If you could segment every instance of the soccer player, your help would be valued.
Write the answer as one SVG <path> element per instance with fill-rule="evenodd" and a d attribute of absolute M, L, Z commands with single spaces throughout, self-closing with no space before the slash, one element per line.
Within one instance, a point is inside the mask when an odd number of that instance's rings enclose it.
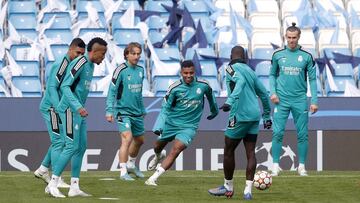
<path fill-rule="evenodd" d="M 82 39 L 78 38 L 72 39 L 72 41 L 66 54 L 62 57 L 56 60 L 52 66 L 50 72 L 47 82 L 46 86 L 46 90 L 40 104 L 40 111 L 45 121 L 50 138 L 51 144 L 40 166 L 34 173 L 35 177 L 39 178 L 43 180 L 48 184 L 50 180 L 49 171 L 50 163 L 52 166 L 52 170 L 54 170 L 54 164 L 59 156 L 62 150 L 65 143 L 63 132 L 59 118 L 58 114 L 55 109 L 59 102 L 61 97 L 61 93 L 59 89 L 69 63 L 77 57 L 85 53 L 85 44 Z M 69 188 L 70 186 L 64 182 L 60 177 L 58 187 L 65 188 Z"/>
<path fill-rule="evenodd" d="M 65 136 L 65 144 L 64 148 L 55 164 L 53 174 L 49 183 L 44 191 L 54 197 L 65 197 L 56 187 L 60 176 L 70 159 L 71 159 L 71 185 L 68 194 L 69 197 L 80 196 L 91 196 L 81 190 L 80 191 L 79 182 L 80 171 L 83 157 L 87 147 L 86 116 L 88 116 L 88 112 L 85 108 L 85 104 L 89 91 L 94 69 L 94 64 L 100 64 L 105 57 L 105 54 L 107 50 L 107 43 L 101 38 L 96 37 L 89 41 L 87 48 L 87 53 L 83 56 L 77 58 L 71 62 L 61 85 L 62 96 L 57 109 L 62 122 Z"/>
<path fill-rule="evenodd" d="M 230 57 L 231 61 L 226 69 L 226 81 L 228 96 L 227 100 L 220 109 L 226 112 L 230 111 L 227 129 L 226 128 L 225 135 L 224 162 L 223 161 L 224 175 L 224 185 L 217 188 L 211 189 L 208 191 L 210 195 L 232 197 L 234 193 L 233 184 L 233 175 L 235 167 L 235 157 L 234 152 L 238 145 L 242 140 L 245 148 L 247 160 L 246 175 L 246 181 L 243 199 L 248 200 L 252 199 L 252 194 L 251 192 L 256 166 L 255 148 L 259 129 L 260 109 L 257 96 L 260 98 L 263 108 L 263 114 L 264 128 L 269 129 L 271 128 L 270 112 L 271 112 L 270 101 L 265 87 L 257 77 L 255 73 L 245 62 L 245 52 L 242 46 L 236 46 L 232 48 Z"/>
<path fill-rule="evenodd" d="M 160 135 L 155 143 L 154 149 L 155 155 L 154 159 L 150 161 L 148 168 L 155 169 L 162 157 L 162 151 L 169 142 L 175 140 L 169 154 L 168 154 L 154 173 L 145 183 L 147 185 L 157 186 L 156 182 L 159 176 L 171 167 L 178 155 L 190 145 L 195 136 L 203 110 L 204 104 L 204 98 L 205 94 L 209 102 L 211 114 L 206 118 L 209 120 L 215 118 L 218 113 L 217 103 L 211 88 L 207 81 L 199 79 L 195 77 L 195 70 L 193 62 L 189 60 L 186 60 L 181 63 L 181 74 L 182 78 L 171 85 L 170 86 L 164 100 L 161 113 L 159 115 L 155 128 L 155 133 Z M 162 120 L 164 122 L 159 122 L 158 120 Z"/>
<path fill-rule="evenodd" d="M 272 142 L 272 148 L 273 164 L 272 175 L 277 176 L 280 171 L 279 163 L 280 153 L 282 149 L 282 143 L 286 124 L 290 111 L 293 117 L 297 132 L 297 134 L 299 165 L 297 170 L 300 176 L 307 176 L 305 165 L 308 148 L 308 113 L 307 90 L 307 79 L 309 81 L 312 99 L 311 97 L 310 113 L 316 113 L 318 109 L 316 74 L 315 64 L 311 54 L 303 50 L 301 46 L 298 43 L 301 32 L 294 22 L 286 31 L 285 37 L 287 41 L 287 45 L 282 48 L 277 50 L 273 53 L 269 79 L 270 79 L 270 99 L 275 104 L 274 113 L 274 122 Z"/>
<path fill-rule="evenodd" d="M 144 177 L 143 173 L 135 166 L 136 159 L 139 152 L 140 148 L 144 142 L 144 117 L 146 113 L 145 110 L 142 95 L 142 86 L 144 78 L 144 68 L 136 64 L 138 64 L 142 50 L 140 44 L 136 42 L 130 42 L 124 50 L 124 57 L 126 61 L 116 68 L 113 74 L 111 84 L 110 84 L 106 101 L 106 120 L 109 122 L 117 121 L 121 139 L 119 153 L 120 179 L 127 181 L 133 181 L 134 179 L 127 173 L 129 172 L 134 173 L 137 177 L 142 178 Z"/>

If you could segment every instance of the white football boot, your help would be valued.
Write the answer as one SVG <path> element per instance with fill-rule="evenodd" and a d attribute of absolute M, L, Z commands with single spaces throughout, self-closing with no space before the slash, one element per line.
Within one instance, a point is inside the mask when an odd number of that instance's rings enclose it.
<path fill-rule="evenodd" d="M 74 188 L 70 187 L 70 189 L 68 193 L 69 198 L 70 197 L 74 197 L 78 196 L 83 197 L 88 197 L 93 196 L 84 192 L 78 188 Z"/>
<path fill-rule="evenodd" d="M 48 184 L 50 181 L 50 176 L 48 171 L 44 172 L 41 172 L 38 168 L 35 172 L 34 170 L 34 176 L 37 178 L 41 179 L 46 183 Z"/>
<path fill-rule="evenodd" d="M 154 186 L 158 186 L 155 180 L 154 180 L 150 178 L 145 181 L 145 185 Z"/>
<path fill-rule="evenodd" d="M 64 179 L 61 177 L 60 176 L 58 182 L 57 187 L 60 188 L 70 188 L 70 185 L 64 182 Z"/>
<path fill-rule="evenodd" d="M 45 193 L 51 195 L 52 197 L 59 198 L 65 198 L 66 196 L 61 193 L 57 187 L 55 187 L 47 186 L 45 189 Z"/>
<path fill-rule="evenodd" d="M 308 174 L 306 170 L 305 171 L 305 167 L 298 167 L 297 171 L 300 176 L 308 176 Z"/>
<path fill-rule="evenodd" d="M 148 171 L 152 171 L 155 170 L 159 162 L 161 162 L 166 156 L 166 152 L 163 150 L 161 153 L 159 158 L 155 155 L 151 161 L 149 162 L 148 167 L 147 166 Z"/>
<path fill-rule="evenodd" d="M 272 171 L 271 176 L 278 176 L 281 170 L 282 172 L 282 169 L 280 168 L 278 163 L 273 163 L 273 169 L 270 171 Z"/>

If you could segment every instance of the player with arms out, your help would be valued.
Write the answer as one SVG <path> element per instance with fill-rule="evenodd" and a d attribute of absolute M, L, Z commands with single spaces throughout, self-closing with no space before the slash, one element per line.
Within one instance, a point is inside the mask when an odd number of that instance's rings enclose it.
<path fill-rule="evenodd" d="M 206 119 L 211 120 L 218 114 L 218 109 L 215 97 L 209 84 L 204 80 L 199 79 L 195 77 L 195 70 L 193 62 L 189 60 L 186 60 L 181 63 L 181 74 L 182 78 L 171 85 L 170 86 L 164 100 L 161 111 L 155 125 L 154 132 L 159 135 L 154 147 L 155 157 L 150 162 L 148 166 L 149 170 L 154 170 L 163 157 L 162 151 L 168 143 L 174 140 L 174 142 L 170 152 L 165 158 L 155 172 L 145 183 L 147 185 L 157 186 L 157 181 L 158 177 L 171 167 L 177 156 L 191 144 L 195 136 L 203 110 L 204 104 L 204 95 L 208 100 L 211 113 Z"/>
<path fill-rule="evenodd" d="M 221 108 L 224 112 L 230 111 L 228 125 L 225 134 L 225 142 L 223 168 L 224 168 L 224 185 L 217 188 L 211 189 L 208 191 L 210 195 L 232 197 L 234 193 L 233 177 L 235 166 L 235 157 L 234 152 L 238 145 L 242 140 L 245 148 L 247 160 L 245 189 L 243 198 L 246 200 L 252 199 L 252 188 L 256 165 L 255 149 L 259 127 L 259 121 L 261 117 L 260 108 L 258 101 L 258 97 L 260 98 L 263 108 L 263 114 L 264 128 L 269 129 L 271 128 L 270 112 L 271 112 L 270 101 L 265 87 L 257 77 L 255 73 L 245 62 L 245 50 L 240 46 L 236 46 L 232 48 L 230 57 L 231 61 L 226 69 L 226 80 L 228 96 L 227 100 Z"/>
<path fill-rule="evenodd" d="M 317 96 L 316 67 L 312 55 L 304 50 L 298 43 L 300 37 L 301 31 L 294 22 L 286 31 L 285 37 L 287 41 L 287 45 L 284 47 L 275 51 L 272 57 L 272 64 L 269 77 L 270 83 L 270 99 L 275 104 L 274 113 L 274 122 L 272 142 L 272 149 L 273 163 L 272 176 L 277 176 L 281 170 L 279 166 L 280 157 L 280 153 L 282 149 L 282 143 L 286 124 L 290 112 L 292 114 L 297 132 L 297 145 L 298 149 L 299 165 L 297 170 L 300 176 L 307 176 L 307 172 L 305 169 L 305 165 L 308 149 L 308 113 L 307 90 L 307 80 L 309 80 L 311 95 L 310 113 L 316 113 L 318 109 Z"/>
<path fill-rule="evenodd" d="M 62 97 L 57 108 L 63 125 L 65 137 L 65 145 L 54 167 L 53 174 L 49 183 L 44 191 L 54 197 L 64 198 L 65 196 L 58 190 L 57 186 L 59 178 L 71 158 L 71 185 L 68 194 L 69 197 L 82 196 L 91 196 L 81 190 L 80 191 L 79 181 L 82 159 L 87 147 L 87 127 L 86 118 L 89 114 L 85 108 L 85 103 L 89 92 L 91 81 L 93 77 L 94 68 L 94 64 L 100 64 L 105 57 L 105 54 L 107 50 L 107 42 L 101 38 L 97 37 L 89 41 L 87 48 L 87 53 L 83 56 L 79 57 L 72 61 L 61 85 Z"/>
<path fill-rule="evenodd" d="M 46 89 L 43 97 L 40 104 L 40 111 L 45 121 L 46 125 L 50 138 L 51 143 L 45 156 L 40 166 L 34 173 L 35 177 L 39 178 L 43 180 L 48 184 L 50 180 L 49 170 L 50 164 L 52 167 L 52 171 L 54 166 L 65 144 L 62 126 L 56 109 L 61 97 L 60 86 L 62 82 L 66 72 L 69 63 L 77 57 L 85 53 L 85 44 L 83 40 L 79 38 L 72 39 L 72 41 L 67 52 L 63 57 L 59 58 L 52 64 L 46 85 Z M 63 188 L 69 188 L 70 186 L 64 182 L 60 176 L 58 184 L 58 187 Z"/>
<path fill-rule="evenodd" d="M 110 84 L 106 101 L 106 120 L 109 122 L 117 121 L 121 138 L 121 142 L 119 152 L 120 179 L 127 181 L 133 181 L 134 179 L 128 173 L 134 173 L 137 177 L 142 178 L 144 177 L 143 173 L 135 166 L 136 159 L 139 152 L 140 148 L 144 142 L 144 117 L 146 113 L 145 110 L 142 95 L 142 86 L 144 78 L 144 68 L 138 65 L 142 50 L 140 43 L 132 42 L 127 45 L 124 51 L 124 57 L 126 61 L 115 69 L 112 78 L 111 84 Z"/>

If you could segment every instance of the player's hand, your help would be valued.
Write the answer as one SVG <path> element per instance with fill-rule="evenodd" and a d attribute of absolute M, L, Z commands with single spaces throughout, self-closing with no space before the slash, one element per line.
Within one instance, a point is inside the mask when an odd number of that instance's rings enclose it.
<path fill-rule="evenodd" d="M 264 124 L 264 129 L 271 129 L 272 125 L 272 121 L 270 118 L 269 120 L 265 120 L 263 124 Z"/>
<path fill-rule="evenodd" d="M 115 121 L 114 120 L 112 115 L 107 115 L 106 118 L 107 121 L 111 123 L 111 122 Z"/>
<path fill-rule="evenodd" d="M 315 114 L 318 110 L 318 106 L 314 104 L 311 104 L 310 106 L 310 110 L 311 114 Z"/>
<path fill-rule="evenodd" d="M 217 114 L 212 114 L 206 117 L 208 118 L 206 119 L 211 120 L 217 116 Z"/>
<path fill-rule="evenodd" d="M 159 136 L 162 134 L 162 129 L 158 129 L 158 130 L 153 131 L 153 133 Z"/>
<path fill-rule="evenodd" d="M 226 103 L 225 103 L 218 109 L 222 109 L 225 113 L 226 112 L 230 111 L 231 107 L 232 106 Z"/>
<path fill-rule="evenodd" d="M 81 117 L 85 117 L 88 116 L 88 113 L 85 108 L 81 108 L 79 109 L 78 110 L 78 111 L 81 116 Z"/>
<path fill-rule="evenodd" d="M 270 97 L 271 102 L 275 104 L 278 104 L 279 103 L 279 99 L 277 95 L 276 94 L 272 94 Z"/>

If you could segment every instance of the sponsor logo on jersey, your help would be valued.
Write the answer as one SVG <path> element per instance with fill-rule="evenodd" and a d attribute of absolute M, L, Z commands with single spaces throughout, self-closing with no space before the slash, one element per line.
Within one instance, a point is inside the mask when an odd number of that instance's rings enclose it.
<path fill-rule="evenodd" d="M 197 88 L 196 92 L 197 94 L 201 94 L 202 92 L 200 88 Z"/>
<path fill-rule="evenodd" d="M 303 60 L 303 57 L 300 55 L 297 60 L 300 62 L 304 61 Z"/>

